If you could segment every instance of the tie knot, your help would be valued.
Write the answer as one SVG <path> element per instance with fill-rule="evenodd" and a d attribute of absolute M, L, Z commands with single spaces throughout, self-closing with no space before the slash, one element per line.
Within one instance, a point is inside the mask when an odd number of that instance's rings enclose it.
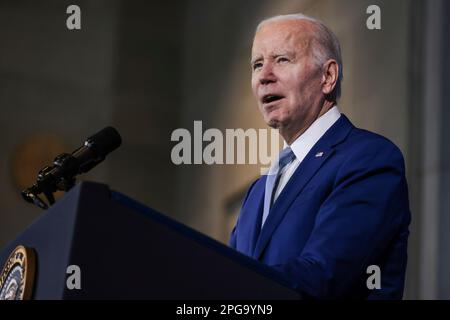
<path fill-rule="evenodd" d="M 290 147 L 285 147 L 287 148 L 283 149 L 279 155 L 279 170 L 282 170 L 284 167 L 295 159 L 295 155 Z"/>

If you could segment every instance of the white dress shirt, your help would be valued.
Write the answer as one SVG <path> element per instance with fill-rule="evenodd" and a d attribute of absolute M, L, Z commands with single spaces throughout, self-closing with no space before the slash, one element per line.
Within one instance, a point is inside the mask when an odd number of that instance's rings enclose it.
<path fill-rule="evenodd" d="M 314 121 L 307 130 L 294 141 L 290 146 L 290 147 L 297 158 L 283 168 L 273 201 L 275 202 L 281 192 L 288 182 L 292 175 L 309 152 L 318 141 L 325 133 L 339 118 L 342 115 L 336 105 L 323 115 Z M 285 147 L 288 145 L 285 141 Z"/>

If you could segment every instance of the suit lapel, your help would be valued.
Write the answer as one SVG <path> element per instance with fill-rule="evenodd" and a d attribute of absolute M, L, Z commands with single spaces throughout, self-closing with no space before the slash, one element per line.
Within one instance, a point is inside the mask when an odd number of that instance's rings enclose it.
<path fill-rule="evenodd" d="M 253 257 L 254 248 L 255 250 L 255 245 L 260 234 L 260 229 L 262 218 L 263 207 L 266 178 L 268 176 L 263 176 L 257 183 L 254 188 L 255 196 L 254 198 L 257 202 L 253 204 L 257 209 L 254 213 L 250 221 L 256 221 L 256 223 L 250 223 L 249 238 L 250 242 L 248 255 Z"/>
<path fill-rule="evenodd" d="M 315 158 L 313 154 L 314 147 L 309 154 L 305 158 L 296 170 L 283 190 L 273 205 L 261 232 L 260 236 L 257 241 L 253 257 L 258 260 L 271 237 L 271 236 L 280 222 L 281 222 L 293 201 L 323 164 L 331 155 L 333 150 L 329 148 L 327 150 L 323 149 L 319 152 L 324 152 L 323 156 L 319 158 Z"/>
<path fill-rule="evenodd" d="M 344 140 L 353 126 L 347 118 L 342 114 L 340 118 L 323 136 L 310 151 L 298 167 L 286 185 L 273 205 L 266 221 L 256 241 L 255 248 L 253 255 L 254 259 L 259 259 L 268 243 L 273 233 L 279 224 L 283 219 L 293 201 L 322 166 L 334 153 L 334 146 Z M 262 209 L 260 205 L 258 211 L 257 228 L 260 228 L 261 222 L 261 215 Z M 264 191 L 261 197 L 264 200 Z M 315 156 L 321 154 L 320 156 Z"/>

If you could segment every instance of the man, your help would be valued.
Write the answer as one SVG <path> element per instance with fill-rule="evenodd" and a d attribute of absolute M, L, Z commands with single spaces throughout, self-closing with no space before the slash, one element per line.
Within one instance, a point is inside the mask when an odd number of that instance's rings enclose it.
<path fill-rule="evenodd" d="M 237 223 L 231 235 L 230 246 L 280 271 L 305 298 L 327 299 L 340 298 L 402 299 L 407 257 L 407 243 L 410 215 L 403 157 L 398 148 L 386 138 L 353 126 L 346 116 L 340 113 L 337 106 L 342 80 L 342 62 L 339 42 L 334 34 L 322 22 L 300 14 L 275 17 L 264 21 L 257 27 L 252 50 L 252 89 L 267 125 L 278 129 L 285 142 L 285 148 L 280 154 L 278 163 L 273 166 L 268 174 L 255 181 L 247 192 Z M 380 271 L 380 288 L 375 275 L 371 281 L 372 270 Z"/>

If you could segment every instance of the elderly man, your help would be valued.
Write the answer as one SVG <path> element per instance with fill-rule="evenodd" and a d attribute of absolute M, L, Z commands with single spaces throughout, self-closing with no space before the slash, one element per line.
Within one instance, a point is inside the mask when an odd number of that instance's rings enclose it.
<path fill-rule="evenodd" d="M 407 244 L 410 215 L 403 157 L 398 147 L 382 136 L 354 127 L 347 117 L 340 112 L 337 106 L 342 78 L 342 62 L 339 42 L 331 30 L 318 20 L 299 14 L 273 17 L 260 23 L 255 34 L 252 51 L 252 88 L 265 121 L 270 127 L 277 128 L 285 141 L 285 147 L 279 155 L 279 160 L 270 171 L 252 184 L 245 197 L 237 223 L 231 235 L 230 246 L 280 271 L 305 298 L 328 299 L 339 298 L 402 299 L 407 257 Z"/>

